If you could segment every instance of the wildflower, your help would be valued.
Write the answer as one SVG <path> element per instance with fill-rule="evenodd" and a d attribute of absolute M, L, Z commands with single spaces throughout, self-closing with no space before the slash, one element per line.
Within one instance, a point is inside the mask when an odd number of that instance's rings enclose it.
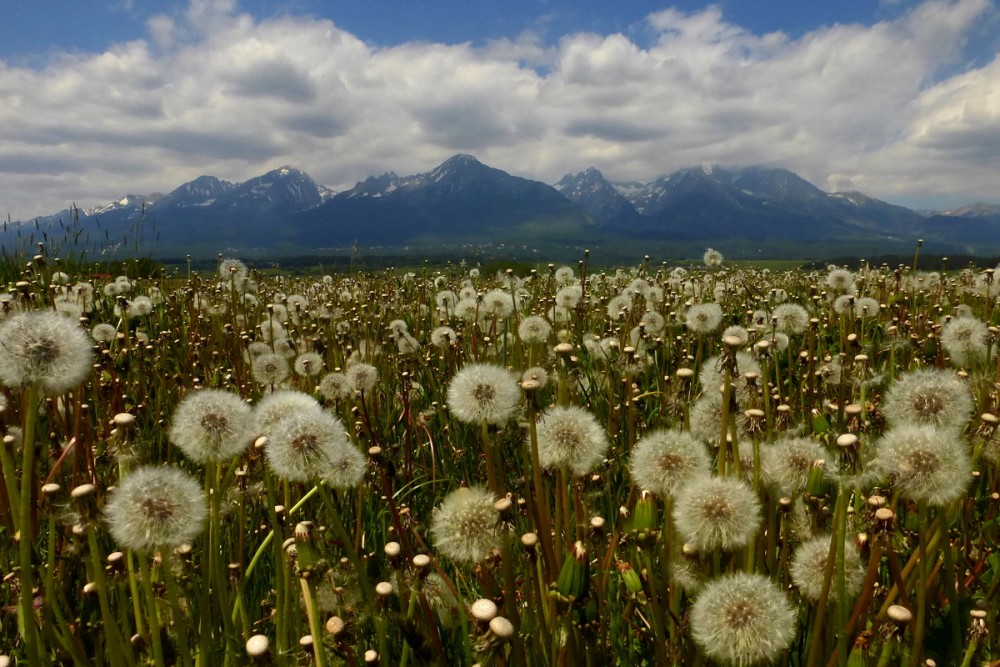
<path fill-rule="evenodd" d="M 809 315 L 805 308 L 798 304 L 790 303 L 784 303 L 775 307 L 772 313 L 772 317 L 775 322 L 775 330 L 791 335 L 800 334 L 804 332 L 809 323 Z"/>
<path fill-rule="evenodd" d="M 337 448 L 331 452 L 327 468 L 321 472 L 321 476 L 333 489 L 345 489 L 357 486 L 364 476 L 367 465 L 367 461 L 360 451 L 350 441 L 345 441 L 344 445 Z"/>
<path fill-rule="evenodd" d="M 457 339 L 456 332 L 451 327 L 445 326 L 438 326 L 431 333 L 431 342 L 435 347 L 442 348 L 449 346 L 454 341 Z"/>
<path fill-rule="evenodd" d="M 827 275 L 825 281 L 828 287 L 836 292 L 843 294 L 853 294 L 855 289 L 855 278 L 853 273 L 847 269 L 835 268 L 830 271 Z"/>
<path fill-rule="evenodd" d="M 543 388 L 549 383 L 549 374 L 543 367 L 532 367 L 522 372 L 521 381 L 523 383 L 530 380 L 537 383 L 538 388 Z"/>
<path fill-rule="evenodd" d="M 91 328 L 91 337 L 97 342 L 109 343 L 115 339 L 117 332 L 116 326 L 106 323 L 100 323 Z"/>
<path fill-rule="evenodd" d="M 501 289 L 494 289 L 485 293 L 482 300 L 481 313 L 484 316 L 493 316 L 502 319 L 510 316 L 514 311 L 515 306 L 513 296 L 507 290 Z"/>
<path fill-rule="evenodd" d="M 451 290 L 440 290 L 435 296 L 435 302 L 438 308 L 445 311 L 453 310 L 458 300 L 457 295 Z"/>
<path fill-rule="evenodd" d="M 295 359 L 294 368 L 296 374 L 306 377 L 316 376 L 322 371 L 324 363 L 322 356 L 315 352 L 307 352 L 300 355 Z"/>
<path fill-rule="evenodd" d="M 237 259 L 229 258 L 223 260 L 219 263 L 218 272 L 220 277 L 227 282 L 232 281 L 238 290 L 242 287 L 248 275 L 248 268 L 243 262 Z"/>
<path fill-rule="evenodd" d="M 723 261 L 723 256 L 720 252 L 708 247 L 703 255 L 703 261 L 706 267 L 713 268 L 721 265 Z"/>
<path fill-rule="evenodd" d="M 790 568 L 790 573 L 793 581 L 805 598 L 815 601 L 820 598 L 826 569 L 827 567 L 832 536 L 825 534 L 810 539 L 799 545 L 795 551 Z M 849 599 L 855 597 L 860 590 L 864 580 L 865 572 L 859 553 L 851 541 L 847 541 L 844 550 L 845 592 Z M 836 587 L 831 586 L 830 595 L 832 600 L 837 599 Z"/>
<path fill-rule="evenodd" d="M 378 372 L 374 365 L 362 362 L 357 362 L 348 366 L 345 372 L 355 390 L 370 393 L 376 386 L 378 379 Z"/>
<path fill-rule="evenodd" d="M 552 469 L 568 468 L 579 477 L 591 470 L 602 459 L 610 444 L 606 432 L 594 415 L 582 408 L 574 406 L 562 407 L 557 406 L 550 409 L 540 416 L 537 426 L 538 452 L 540 464 L 545 468 Z"/>
<path fill-rule="evenodd" d="M 479 305 L 476 299 L 474 298 L 461 298 L 456 304 L 454 310 L 454 315 L 464 321 L 469 322 L 475 320 L 479 311 Z"/>
<path fill-rule="evenodd" d="M 882 407 L 887 422 L 891 425 L 927 425 L 939 428 L 961 430 L 967 422 L 974 408 L 973 399 L 966 385 L 955 373 L 940 369 L 922 368 L 901 375 L 887 390 Z"/>
<path fill-rule="evenodd" d="M 694 333 L 701 335 L 709 334 L 717 329 L 721 323 L 723 318 L 723 312 L 721 306 L 716 303 L 702 303 L 691 306 L 687 311 L 685 317 L 685 326 Z"/>
<path fill-rule="evenodd" d="M 724 383 L 724 370 L 721 365 L 722 361 L 720 356 L 716 355 L 705 360 L 699 373 L 699 381 L 703 390 L 706 394 L 718 391 Z M 759 376 L 761 372 L 760 364 L 749 354 L 741 351 L 736 353 L 736 370 L 732 375 L 731 380 L 732 386 L 736 388 L 738 394 L 744 394 L 748 391 L 745 373 L 755 373 Z"/>
<path fill-rule="evenodd" d="M 971 481 L 972 467 L 970 457 L 963 442 L 954 431 L 943 431 L 927 425 L 903 425 L 891 429 L 877 442 L 874 468 L 884 474 L 903 497 L 934 506 L 944 506 L 962 495 Z"/>
<path fill-rule="evenodd" d="M 788 648 L 795 636 L 796 615 L 783 592 L 766 577 L 758 574 L 736 573 L 725 575 L 707 583 L 692 605 L 690 621 L 692 636 L 708 657 L 728 665 L 746 666 L 773 661 Z"/>
<path fill-rule="evenodd" d="M 830 457 L 825 449 L 817 442 L 808 438 L 786 438 L 772 445 L 762 447 L 761 465 L 763 479 L 782 493 L 789 495 L 805 489 L 811 472 L 816 465 L 822 465 L 825 471 L 829 470 L 827 461 Z"/>
<path fill-rule="evenodd" d="M 354 389 L 350 380 L 346 374 L 341 372 L 331 372 L 324 375 L 319 384 L 318 389 L 319 393 L 325 398 L 330 401 L 335 401 L 349 398 L 353 395 Z"/>
<path fill-rule="evenodd" d="M 744 547 L 757 532 L 761 521 L 761 505 L 755 493 L 747 484 L 737 479 L 706 476 L 702 476 L 682 486 L 675 496 L 673 515 L 676 528 L 681 537 L 698 551 L 707 552 L 719 549 L 729 551 Z"/>
<path fill-rule="evenodd" d="M 568 285 L 558 290 L 555 295 L 555 305 L 570 310 L 576 308 L 582 298 L 583 290 L 581 285 Z"/>
<path fill-rule="evenodd" d="M 833 310 L 839 315 L 853 315 L 854 311 L 855 297 L 853 294 L 841 294 L 834 299 L 833 304 Z"/>
<path fill-rule="evenodd" d="M 744 347 L 748 343 L 750 334 L 746 328 L 739 325 L 732 325 L 723 330 L 722 337 L 724 339 L 728 337 L 737 339 L 739 342 L 737 347 Z"/>
<path fill-rule="evenodd" d="M 91 369 L 92 344 L 86 332 L 76 323 L 53 310 L 20 312 L 0 322 L 0 382 L 13 388 L 36 384 L 46 396 L 61 394 L 79 385 L 88 375 Z"/>
<path fill-rule="evenodd" d="M 639 440 L 633 448 L 630 465 L 630 472 L 633 480 L 640 489 L 647 490 L 662 498 L 669 498 L 674 496 L 683 484 L 696 475 L 709 474 L 711 467 L 711 459 L 704 444 L 687 432 L 662 429 L 648 433 Z"/>
<path fill-rule="evenodd" d="M 322 409 L 318 402 L 309 394 L 299 391 L 288 389 L 279 389 L 267 395 L 257 403 L 254 412 L 258 429 L 261 434 L 269 435 L 277 423 L 287 416 L 293 415 L 312 410 L 318 411 Z"/>
<path fill-rule="evenodd" d="M 963 367 L 968 367 L 982 363 L 987 360 L 988 347 L 986 341 L 989 332 L 986 323 L 974 317 L 956 317 L 943 326 L 940 336 L 941 343 L 950 356 L 953 364 Z"/>
<path fill-rule="evenodd" d="M 881 307 L 879 301 L 870 297 L 860 297 L 855 300 L 854 305 L 854 313 L 857 318 L 867 318 L 877 315 Z"/>
<path fill-rule="evenodd" d="M 442 554 L 459 563 L 471 564 L 481 561 L 500 545 L 500 536 L 497 529 L 499 514 L 494 505 L 494 496 L 488 491 L 479 487 L 464 487 L 451 492 L 434 511 L 431 518 L 430 531 L 434 545 Z"/>
<path fill-rule="evenodd" d="M 631 296 L 624 294 L 620 294 L 609 299 L 606 307 L 606 311 L 609 318 L 613 320 L 617 320 L 625 316 L 631 311 L 633 306 Z"/>
<path fill-rule="evenodd" d="M 278 477 L 295 482 L 303 482 L 326 475 L 341 454 L 340 449 L 353 446 L 348 439 L 343 424 L 333 415 L 325 411 L 307 409 L 288 414 L 276 422 L 271 430 L 264 448 L 269 466 Z"/>
<path fill-rule="evenodd" d="M 150 315 L 153 310 L 153 305 L 151 299 L 146 296 L 136 296 L 128 302 L 125 314 L 128 319 L 135 319 Z"/>
<path fill-rule="evenodd" d="M 721 391 L 707 391 L 692 405 L 690 415 L 690 432 L 699 440 L 709 443 L 718 443 L 721 429 L 722 395 Z M 735 416 L 738 429 L 742 431 L 742 427 L 746 419 L 742 412 L 736 412 Z"/>
<path fill-rule="evenodd" d="M 785 351 L 788 347 L 790 340 L 788 335 L 784 333 L 771 330 L 765 332 L 762 338 L 757 341 L 758 343 L 762 341 L 767 341 L 773 349 L 779 352 Z"/>
<path fill-rule="evenodd" d="M 262 321 L 258 326 L 261 332 L 262 341 L 269 342 L 280 339 L 287 338 L 287 332 L 280 322 L 276 318 Z"/>
<path fill-rule="evenodd" d="M 198 482 L 180 469 L 168 466 L 146 466 L 135 469 L 124 477 L 111 493 L 104 509 L 105 518 L 114 539 L 123 547 L 139 551 L 151 551 L 158 548 L 173 548 L 192 541 L 202 530 L 208 513 L 204 491 Z"/>
<path fill-rule="evenodd" d="M 544 318 L 537 315 L 532 315 L 521 320 L 518 326 L 518 335 L 522 342 L 526 344 L 539 343 L 544 343 L 551 337 L 552 331 L 552 325 Z"/>
<path fill-rule="evenodd" d="M 554 273 L 554 278 L 557 284 L 562 285 L 567 285 L 574 279 L 575 275 L 573 268 L 568 266 L 560 266 Z"/>
<path fill-rule="evenodd" d="M 648 309 L 643 314 L 640 320 L 640 323 L 647 333 L 655 335 L 661 333 L 665 325 L 665 318 L 661 313 L 653 309 Z"/>
<path fill-rule="evenodd" d="M 256 423 L 252 409 L 238 395 L 216 389 L 202 389 L 189 394 L 177 405 L 168 434 L 169 440 L 180 448 L 188 458 L 198 463 L 227 461 L 243 452 L 249 445 L 255 435 Z"/>
<path fill-rule="evenodd" d="M 289 375 L 289 366 L 287 361 L 284 356 L 275 352 L 267 352 L 252 359 L 252 374 L 257 383 L 263 385 L 278 385 L 285 381 Z"/>
<path fill-rule="evenodd" d="M 520 392 L 516 377 L 504 368 L 495 365 L 479 363 L 467 365 L 455 374 L 448 386 L 447 395 L 447 403 L 450 410 L 459 421 L 471 424 L 479 424 L 483 422 L 498 425 L 503 424 L 512 417 L 520 401 Z"/>
<path fill-rule="evenodd" d="M 83 308 L 78 298 L 72 294 L 65 293 L 54 296 L 53 303 L 53 308 L 62 316 L 75 320 L 80 318 L 83 314 Z"/>

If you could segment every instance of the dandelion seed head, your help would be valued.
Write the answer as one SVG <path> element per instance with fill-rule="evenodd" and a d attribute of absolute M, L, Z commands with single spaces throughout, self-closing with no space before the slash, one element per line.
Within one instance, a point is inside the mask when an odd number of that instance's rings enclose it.
<path fill-rule="evenodd" d="M 705 266 L 711 268 L 719 266 L 723 263 L 723 255 L 718 251 L 711 248 L 707 248 L 703 255 L 703 262 Z"/>
<path fill-rule="evenodd" d="M 851 271 L 841 268 L 833 268 L 827 275 L 825 281 L 827 286 L 836 292 L 848 294 L 853 294 L 855 289 L 855 276 Z"/>
<path fill-rule="evenodd" d="M 809 324 L 809 315 L 807 310 L 803 306 L 793 303 L 783 303 L 773 308 L 772 317 L 775 322 L 775 329 L 779 332 L 794 335 L 803 333 Z"/>
<path fill-rule="evenodd" d="M 723 312 L 721 306 L 717 303 L 702 303 L 693 305 L 686 311 L 685 318 L 685 326 L 692 332 L 700 335 L 704 335 L 715 331 L 721 324 L 723 317 Z"/>
<path fill-rule="evenodd" d="M 378 381 L 378 370 L 371 364 L 360 362 L 356 362 L 349 365 L 345 371 L 347 376 L 355 390 L 370 393 L 375 389 Z"/>
<path fill-rule="evenodd" d="M 297 356 L 294 363 L 294 369 L 297 375 L 304 377 L 311 377 L 316 376 L 323 370 L 324 362 L 323 357 L 319 354 L 315 352 L 307 352 Z"/>
<path fill-rule="evenodd" d="M 736 573 L 725 575 L 706 584 L 693 603 L 691 611 L 691 632 L 695 641 L 709 657 L 724 664 L 742 667 L 773 661 L 788 648 L 795 636 L 796 614 L 784 594 L 767 577 L 757 574 Z"/>
<path fill-rule="evenodd" d="M 970 367 L 986 361 L 989 348 L 986 342 L 989 335 L 988 325 L 983 321 L 973 317 L 956 317 L 944 325 L 940 334 L 940 342 L 951 358 L 953 364 L 962 367 Z"/>
<path fill-rule="evenodd" d="M 349 489 L 357 486 L 363 478 L 367 468 L 367 461 L 360 451 L 349 441 L 345 440 L 344 444 L 331 452 L 328 466 L 325 471 L 321 471 L 321 476 L 332 488 L 341 489 Z"/>
<path fill-rule="evenodd" d="M 703 553 L 717 549 L 729 551 L 744 547 L 758 531 L 762 515 L 760 502 L 753 490 L 745 483 L 737 479 L 706 476 L 701 476 L 682 486 L 675 496 L 673 513 L 676 529 L 683 539 Z"/>
<path fill-rule="evenodd" d="M 0 322 L 0 383 L 13 388 L 19 388 L 34 384 L 38 385 L 43 393 L 50 396 L 61 394 L 79 385 L 90 374 L 92 357 L 92 344 L 89 336 L 77 323 L 53 310 L 19 312 Z"/>
<path fill-rule="evenodd" d="M 109 343 L 113 341 L 117 334 L 117 330 L 115 326 L 107 323 L 98 323 L 91 328 L 91 336 L 96 342 Z"/>
<path fill-rule="evenodd" d="M 304 392 L 288 389 L 279 389 L 264 396 L 253 409 L 258 429 L 260 434 L 269 435 L 276 424 L 287 416 L 311 410 L 318 411 L 323 409 L 313 396 Z"/>
<path fill-rule="evenodd" d="M 321 395 L 329 401 L 334 401 L 348 399 L 352 397 L 354 393 L 353 385 L 347 375 L 342 372 L 336 371 L 325 374 L 318 385 L 318 390 Z"/>
<path fill-rule="evenodd" d="M 279 385 L 289 377 L 290 371 L 288 361 L 283 355 L 276 352 L 266 352 L 252 358 L 252 376 L 257 383 L 266 386 L 274 386 Z"/>
<path fill-rule="evenodd" d="M 480 424 L 484 422 L 489 424 L 500 425 L 512 418 L 519 404 L 520 394 L 516 376 L 500 366 L 479 363 L 467 365 L 455 374 L 448 386 L 447 395 L 447 404 L 453 415 L 460 421 L 471 424 Z"/>
<path fill-rule="evenodd" d="M 547 342 L 552 334 L 552 325 L 544 318 L 537 315 L 531 315 L 521 320 L 518 326 L 518 335 L 522 342 L 526 344 L 543 343 Z"/>
<path fill-rule="evenodd" d="M 782 494 L 791 495 L 805 489 L 814 466 L 821 462 L 826 476 L 831 476 L 836 472 L 831 469 L 830 454 L 816 441 L 803 437 L 784 438 L 775 443 L 761 447 L 761 458 L 762 476 L 766 483 L 772 486 Z"/>
<path fill-rule="evenodd" d="M 805 598 L 815 601 L 820 599 L 829 555 L 832 536 L 828 533 L 807 540 L 798 546 L 794 553 L 790 569 L 792 580 Z M 849 600 L 860 592 L 864 580 L 865 570 L 858 552 L 851 541 L 846 541 L 844 549 L 845 592 Z M 831 586 L 829 594 L 832 601 L 837 599 L 836 586 Z"/>
<path fill-rule="evenodd" d="M 488 491 L 479 487 L 464 487 L 451 492 L 433 512 L 430 525 L 430 533 L 435 548 L 442 554 L 458 563 L 469 564 L 481 561 L 500 545 L 500 535 L 497 528 L 499 515 L 494 505 L 494 496 Z"/>
<path fill-rule="evenodd" d="M 147 466 L 138 468 L 127 474 L 111 492 L 103 511 L 112 536 L 123 547 L 139 551 L 151 551 L 158 548 L 173 548 L 192 541 L 202 532 L 207 516 L 207 507 L 204 491 L 198 482 L 180 469 L 168 466 Z"/>
<path fill-rule="evenodd" d="M 962 430 L 972 415 L 974 406 L 972 397 L 966 384 L 953 371 L 923 367 L 903 374 L 888 388 L 881 408 L 889 425 L 927 425 L 945 429 Z"/>
<path fill-rule="evenodd" d="M 251 407 L 237 395 L 219 389 L 201 389 L 188 394 L 178 404 L 173 415 L 168 436 L 171 442 L 178 446 L 190 460 L 199 463 L 228 461 L 246 450 L 256 435 L 256 421 Z"/>
<path fill-rule="evenodd" d="M 538 452 L 540 464 L 547 469 L 568 469 L 578 476 L 585 474 L 601 461 L 610 444 L 606 432 L 593 414 L 582 408 L 576 406 L 556 407 L 548 410 L 540 416 L 537 426 Z"/>
<path fill-rule="evenodd" d="M 457 340 L 456 332 L 450 326 L 439 326 L 432 330 L 431 335 L 431 342 L 435 347 L 442 348 L 448 347 L 453 341 Z"/>
<path fill-rule="evenodd" d="M 931 426 L 910 424 L 890 428 L 876 444 L 876 455 L 872 465 L 894 485 L 902 497 L 912 500 L 925 502 L 932 506 L 944 506 L 961 496 L 969 486 L 972 478 L 972 466 L 970 457 L 960 436 L 955 431 L 938 429 Z"/>
<path fill-rule="evenodd" d="M 276 422 L 268 435 L 265 452 L 270 469 L 280 478 L 296 482 L 303 482 L 322 477 L 328 474 L 342 447 L 353 447 L 347 437 L 343 424 L 333 415 L 322 410 L 309 409 L 289 414 Z M 349 459 L 340 461 L 350 464 Z"/>
<path fill-rule="evenodd" d="M 647 433 L 636 444 L 633 449 L 630 463 L 630 473 L 633 480 L 639 488 L 649 491 L 661 498 L 672 498 L 681 486 L 696 477 L 709 474 L 711 469 L 711 459 L 704 444 L 689 433 L 684 431 L 663 429 Z"/>

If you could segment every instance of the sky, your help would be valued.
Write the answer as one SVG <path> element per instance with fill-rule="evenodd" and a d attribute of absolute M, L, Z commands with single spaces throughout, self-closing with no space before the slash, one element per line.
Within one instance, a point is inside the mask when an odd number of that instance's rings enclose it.
<path fill-rule="evenodd" d="M 21 221 L 70 206 L 93 207 L 129 194 L 166 192 L 205 173 L 239 182 L 286 164 L 305 170 L 319 183 L 339 191 L 389 169 L 403 175 L 428 171 L 458 152 L 513 174 L 551 183 L 592 166 L 614 181 L 648 181 L 682 168 L 701 165 L 782 167 L 791 170 L 827 191 L 853 190 L 909 207 L 941 209 L 978 201 L 1000 203 L 1000 14 L 997 0 L 843 0 L 835 2 L 724 0 L 719 3 L 585 0 L 374 0 L 364 3 L 347 0 L 39 0 L 5 3 L 0 34 L 0 214 Z"/>

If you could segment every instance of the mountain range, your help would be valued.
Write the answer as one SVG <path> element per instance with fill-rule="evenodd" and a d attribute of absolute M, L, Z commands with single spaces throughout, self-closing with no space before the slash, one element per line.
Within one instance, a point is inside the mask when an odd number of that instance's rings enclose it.
<path fill-rule="evenodd" d="M 911 251 L 919 237 L 934 253 L 979 254 L 1000 252 L 1000 206 L 980 203 L 942 212 L 920 212 L 875 199 L 858 192 L 825 192 L 787 169 L 764 167 L 698 167 L 680 170 L 648 182 L 612 183 L 594 168 L 565 176 L 553 185 L 518 177 L 484 164 L 469 155 L 455 155 L 429 172 L 401 177 L 392 171 L 360 181 L 351 189 L 336 193 L 318 184 L 306 173 L 288 165 L 238 184 L 203 175 L 166 194 L 129 195 L 96 209 L 69 209 L 25 223 L 8 224 L 0 234 L 4 248 L 32 247 L 39 239 L 88 251 L 91 256 L 133 252 L 156 257 L 212 256 L 220 252 L 258 257 L 297 254 L 336 254 L 359 249 L 372 254 L 406 252 L 442 255 L 474 250 L 538 260 L 577 257 L 584 247 L 602 251 L 607 262 L 655 253 L 662 258 L 698 255 L 709 244 L 732 256 L 816 258 Z"/>

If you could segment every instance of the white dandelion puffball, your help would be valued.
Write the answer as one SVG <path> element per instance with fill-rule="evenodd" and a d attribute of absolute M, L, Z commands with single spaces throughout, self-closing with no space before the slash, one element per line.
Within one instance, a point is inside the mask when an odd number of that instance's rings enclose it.
<path fill-rule="evenodd" d="M 193 541 L 202 531 L 208 514 L 205 494 L 199 482 L 180 469 L 168 466 L 148 466 L 138 468 L 125 476 L 111 493 L 103 511 L 112 536 L 122 547 L 140 551 L 149 551 L 159 548 L 173 548 Z"/>
<path fill-rule="evenodd" d="M 537 425 L 537 436 L 539 461 L 543 468 L 552 469 L 568 468 L 577 476 L 584 475 L 595 467 L 603 458 L 610 445 L 608 437 L 603 427 L 593 414 L 582 408 L 575 406 L 561 407 L 557 406 L 549 409 L 539 417 Z"/>
<path fill-rule="evenodd" d="M 749 485 L 738 479 L 709 476 L 702 476 L 682 486 L 674 501 L 673 515 L 676 529 L 683 539 L 699 551 L 707 552 L 719 549 L 730 551 L 743 547 L 757 534 L 762 518 L 761 503 Z"/>
<path fill-rule="evenodd" d="M 672 498 L 681 486 L 694 477 L 709 474 L 711 469 L 711 458 L 704 443 L 686 431 L 661 429 L 645 434 L 635 445 L 632 451 L 630 466 L 630 475 L 640 489 L 648 490 L 660 498 Z"/>
<path fill-rule="evenodd" d="M 743 667 L 773 661 L 788 648 L 796 634 L 796 614 L 783 592 L 765 576 L 757 574 L 736 573 L 723 576 L 707 583 L 692 604 L 690 620 L 692 636 L 708 657 L 727 665 Z"/>
<path fill-rule="evenodd" d="M 467 365 L 454 375 L 447 389 L 447 404 L 452 413 L 461 422 L 471 424 L 479 424 L 485 422 L 489 424 L 500 425 L 512 418 L 519 404 L 521 396 L 516 376 L 500 366 L 479 363 Z"/>
<path fill-rule="evenodd" d="M 494 505 L 494 496 L 488 491 L 479 487 L 458 488 L 449 494 L 434 511 L 431 518 L 430 531 L 434 546 L 444 555 L 457 562 L 469 564 L 481 561 L 500 545 L 500 537 L 497 526 L 499 514 Z"/>
<path fill-rule="evenodd" d="M 219 389 L 203 389 L 188 394 L 178 405 L 173 415 L 168 436 L 170 441 L 179 447 L 189 459 L 198 463 L 227 461 L 245 451 L 256 435 L 256 421 L 253 411 L 247 403 L 237 395 Z"/>
<path fill-rule="evenodd" d="M 90 337 L 77 323 L 53 310 L 21 312 L 7 318 L 0 325 L 0 382 L 12 388 L 19 388 L 30 385 L 37 385 L 45 395 L 59 395 L 79 385 L 91 373 L 92 345 Z"/>
<path fill-rule="evenodd" d="M 872 466 L 886 476 L 904 498 L 937 506 L 947 505 L 965 492 L 972 480 L 972 464 L 966 445 L 957 433 L 922 425 L 905 425 L 892 428 L 876 443 L 876 456 Z"/>
<path fill-rule="evenodd" d="M 959 378 L 955 372 L 941 369 L 921 368 L 901 375 L 887 390 L 882 407 L 887 422 L 891 425 L 927 425 L 945 429 L 962 430 L 973 414 L 974 404 L 968 385 Z"/>

